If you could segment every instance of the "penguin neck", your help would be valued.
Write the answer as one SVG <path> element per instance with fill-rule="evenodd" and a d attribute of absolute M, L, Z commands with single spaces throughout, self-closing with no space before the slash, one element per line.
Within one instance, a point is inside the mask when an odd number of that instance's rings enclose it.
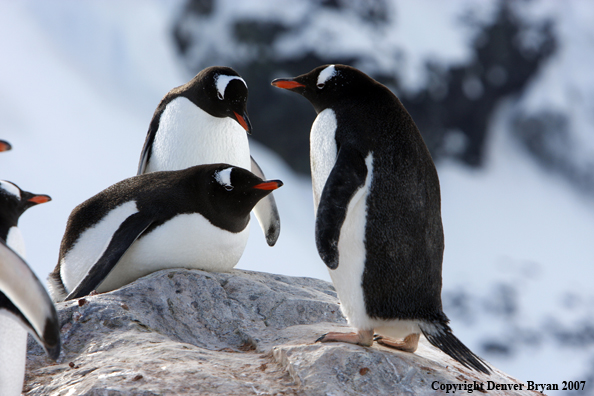
<path fill-rule="evenodd" d="M 194 193 L 187 196 L 184 200 L 192 205 L 191 211 L 200 213 L 212 224 L 218 227 L 234 233 L 241 232 L 248 226 L 250 219 L 250 213 L 253 207 L 256 203 L 248 196 L 240 201 L 224 196 L 207 193 L 208 189 L 203 187 Z"/>
<path fill-rule="evenodd" d="M 175 170 L 184 169 L 194 165 L 214 163 L 226 163 L 248 169 L 250 165 L 249 147 L 246 132 L 236 121 L 227 117 L 221 118 L 212 116 L 183 96 L 179 96 L 169 103 L 161 115 L 158 129 L 153 144 L 151 157 L 147 168 L 148 172 L 167 170 Z"/>
<path fill-rule="evenodd" d="M 19 228 L 16 225 L 9 228 L 7 232 L 5 240 L 6 244 L 10 248 L 24 259 L 26 259 L 26 252 L 25 247 L 24 240 L 21 233 Z M 4 239 L 4 233 L 3 235 L 4 230 L 2 230 L 2 236 Z"/>
<path fill-rule="evenodd" d="M 235 233 L 241 232 L 246 229 L 249 224 L 250 220 L 250 213 L 244 213 L 244 211 L 239 212 L 231 212 L 221 215 L 220 214 L 216 215 L 218 217 L 217 221 L 212 221 L 210 218 L 209 220 L 213 224 L 228 231 Z"/>
<path fill-rule="evenodd" d="M 1 238 L 8 243 L 7 239 L 10 231 L 12 228 L 16 228 L 18 224 L 18 219 L 19 215 L 13 210 L 7 211 L 0 211 L 0 238 Z"/>

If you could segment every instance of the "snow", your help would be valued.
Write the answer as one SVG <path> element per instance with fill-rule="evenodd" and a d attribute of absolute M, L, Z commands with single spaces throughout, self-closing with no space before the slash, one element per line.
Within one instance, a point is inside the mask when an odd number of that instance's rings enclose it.
<path fill-rule="evenodd" d="M 12 61 L 0 64 L 0 114 L 2 137 L 13 145 L 12 151 L 2 153 L 2 178 L 17 183 L 23 190 L 49 194 L 54 201 L 29 210 L 21 219 L 20 223 L 29 252 L 29 262 L 40 278 L 44 280 L 57 262 L 59 247 L 69 213 L 78 204 L 112 184 L 135 175 L 138 161 L 151 117 L 162 96 L 171 88 L 182 84 L 191 78 L 179 70 L 170 47 L 168 23 L 162 16 L 172 16 L 169 3 L 154 1 L 144 3 L 125 2 L 126 7 L 116 7 L 117 12 L 108 12 L 112 5 L 100 2 L 78 9 L 88 23 L 78 25 L 82 36 L 89 37 L 88 45 L 94 48 L 100 34 L 94 35 L 94 30 L 130 49 L 135 55 L 120 61 L 116 52 L 103 47 L 102 57 L 98 57 L 76 38 L 65 33 L 64 21 L 77 18 L 71 2 L 54 3 L 50 10 L 45 10 L 45 2 L 0 3 L 0 53 Z M 274 248 L 269 248 L 262 234 L 256 226 L 238 267 L 292 275 L 312 276 L 329 280 L 327 272 L 316 251 L 313 237 L 314 221 L 310 180 L 294 174 L 276 155 L 252 140 L 252 153 L 269 179 L 280 179 L 286 184 L 274 193 L 281 213 L 281 237 Z M 134 48 L 142 31 L 152 43 L 146 59 Z M 154 16 L 141 23 L 135 15 Z M 287 257 L 299 257 L 292 266 L 287 264 Z M 150 72 L 153 67 L 162 71 L 161 76 Z M 88 53 L 94 61 L 85 59 Z M 305 244 L 303 235 L 309 236 Z"/>
<path fill-rule="evenodd" d="M 445 292 L 464 290 L 470 295 L 473 320 L 462 327 L 457 314 L 449 314 L 455 333 L 472 346 L 491 338 L 513 347 L 512 357 L 487 356 L 488 360 L 500 369 L 524 381 L 530 380 L 540 383 L 560 383 L 565 380 L 585 380 L 583 373 L 594 352 L 594 346 L 586 344 L 571 348 L 560 344 L 555 335 L 557 329 L 575 330 L 594 317 L 594 294 L 590 285 L 594 275 L 594 250 L 591 243 L 594 232 L 594 212 L 591 198 L 576 194 L 565 181 L 544 172 L 516 144 L 505 128 L 514 103 L 505 103 L 501 108 L 491 129 L 492 140 L 488 146 L 486 170 L 476 171 L 450 161 L 441 164 L 439 172 L 442 189 L 443 220 L 446 243 L 443 278 Z M 500 293 L 505 293 L 515 307 L 509 314 L 497 314 Z M 521 338 L 537 335 L 536 346 Z"/>
<path fill-rule="evenodd" d="M 363 58 L 366 65 L 353 65 L 361 67 L 365 66 L 368 73 L 376 72 L 385 75 L 394 75 L 397 68 L 400 84 L 407 90 L 414 91 L 423 87 L 427 77 L 425 65 L 428 59 L 443 64 L 457 64 L 467 61 L 471 54 L 468 44 L 477 35 L 473 28 L 459 24 L 460 19 L 471 16 L 477 24 L 493 18 L 496 0 L 484 0 L 479 8 L 473 0 L 450 0 L 446 2 L 435 0 L 420 2 L 402 0 L 385 2 L 386 8 L 379 2 L 348 2 L 353 9 L 346 11 L 340 8 L 315 6 L 306 1 L 271 1 L 263 0 L 244 2 L 233 0 L 217 0 L 212 13 L 198 20 L 190 19 L 191 25 L 185 24 L 182 30 L 190 32 L 196 37 L 211 36 L 213 31 L 218 33 L 216 39 L 193 43 L 190 58 L 193 63 L 208 65 L 222 60 L 244 62 L 259 56 L 259 52 L 250 50 L 232 35 L 234 30 L 225 28 L 238 20 L 268 21 L 272 23 L 279 21 L 289 29 L 288 33 L 279 33 L 279 39 L 273 42 L 275 55 L 292 57 L 295 53 L 312 53 L 324 58 Z M 365 18 L 358 14 L 372 8 L 379 14 L 380 21 Z M 396 66 L 395 59 L 402 59 Z"/>
<path fill-rule="evenodd" d="M 594 210 L 591 197 L 580 195 L 569 183 L 537 166 L 508 133 L 510 115 L 516 107 L 571 109 L 572 121 L 584 159 L 593 151 L 594 78 L 589 69 L 594 62 L 594 31 L 591 27 L 592 3 L 576 1 L 568 4 L 545 0 L 531 2 L 524 11 L 528 16 L 553 15 L 557 19 L 562 48 L 535 79 L 524 96 L 502 104 L 490 127 L 486 168 L 477 171 L 447 160 L 439 164 L 446 249 L 444 261 L 444 304 L 455 332 L 467 345 L 503 371 L 522 380 L 556 384 L 569 380 L 584 380 L 594 354 L 592 340 L 569 344 L 565 340 L 594 322 L 594 292 L 590 285 L 594 276 Z M 117 2 L 37 1 L 0 2 L 0 138 L 10 142 L 14 150 L 0 154 L 1 178 L 18 184 L 24 190 L 52 195 L 53 201 L 30 209 L 20 221 L 28 252 L 28 262 L 41 279 L 45 279 L 57 261 L 59 245 L 70 211 L 78 204 L 117 181 L 134 175 L 151 115 L 165 92 L 190 80 L 171 44 L 171 20 L 179 11 L 179 2 L 126 0 Z M 353 15 L 309 15 L 303 1 L 291 8 L 283 1 L 272 7 L 270 17 L 305 25 L 297 35 L 283 38 L 282 47 L 289 51 L 303 50 L 310 45 L 323 52 L 365 51 L 372 57 L 368 69 L 393 67 L 394 48 L 403 48 L 405 75 L 410 88 L 422 84 L 421 63 L 432 58 L 452 63 L 463 61 L 469 55 L 465 46 L 472 34 L 454 24 L 461 16 L 456 7 L 474 7 L 480 18 L 489 18 L 492 1 L 479 9 L 476 2 L 458 0 L 455 7 L 450 2 L 430 1 L 422 4 L 400 1 L 388 12 L 401 23 L 380 37 L 368 29 L 360 34 Z M 258 227 L 254 227 L 238 268 L 301 276 L 310 276 L 329 280 L 328 273 L 315 248 L 311 180 L 293 173 L 280 157 L 251 140 L 252 151 L 269 179 L 281 179 L 285 185 L 274 193 L 281 213 L 282 231 L 276 246 L 270 249 Z M 246 15 L 261 12 L 269 3 L 221 1 L 215 13 L 231 13 L 232 3 Z M 323 23 L 328 35 L 345 29 L 341 44 L 329 49 L 317 43 Z M 495 341 L 511 347 L 511 354 L 482 353 L 482 344 Z M 205 26 L 225 41 L 222 17 Z M 214 40 L 194 56 L 226 49 Z M 458 294 L 463 296 L 461 307 L 447 302 Z"/>

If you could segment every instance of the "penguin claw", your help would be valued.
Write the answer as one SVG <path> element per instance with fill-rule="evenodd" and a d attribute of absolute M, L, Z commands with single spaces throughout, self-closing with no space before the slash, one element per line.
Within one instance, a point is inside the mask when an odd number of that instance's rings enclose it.
<path fill-rule="evenodd" d="M 316 342 L 343 342 L 365 346 L 370 346 L 373 344 L 372 331 L 359 331 L 357 332 L 346 333 L 338 332 L 330 332 L 323 335 L 316 340 Z"/>
<path fill-rule="evenodd" d="M 378 334 L 374 334 L 373 336 L 373 340 L 375 341 L 379 341 L 383 339 L 384 337 L 382 335 Z"/>
<path fill-rule="evenodd" d="M 314 341 L 314 343 L 323 342 L 324 339 L 328 333 L 326 333 L 322 335 Z"/>

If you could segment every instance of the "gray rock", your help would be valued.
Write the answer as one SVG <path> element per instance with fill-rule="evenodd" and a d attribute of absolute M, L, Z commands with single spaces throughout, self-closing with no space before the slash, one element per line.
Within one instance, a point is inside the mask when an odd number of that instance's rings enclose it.
<path fill-rule="evenodd" d="M 341 313 L 334 288 L 328 283 L 320 280 L 235 270 L 230 273 L 210 273 L 194 270 L 175 269 L 156 272 L 116 291 L 58 304 L 63 341 L 63 352 L 57 364 L 50 361 L 34 341 L 30 339 L 25 387 L 26 395 L 190 395 L 201 394 L 244 395 L 288 395 L 435 394 L 432 384 L 461 384 L 473 382 L 520 383 L 505 374 L 497 372 L 488 377 L 465 368 L 422 340 L 418 353 L 412 354 L 392 350 L 376 345 L 370 348 L 340 343 L 330 344 L 313 344 L 318 336 L 329 331 L 346 331 L 348 327 Z M 529 392 L 488 392 L 491 394 L 521 395 Z"/>

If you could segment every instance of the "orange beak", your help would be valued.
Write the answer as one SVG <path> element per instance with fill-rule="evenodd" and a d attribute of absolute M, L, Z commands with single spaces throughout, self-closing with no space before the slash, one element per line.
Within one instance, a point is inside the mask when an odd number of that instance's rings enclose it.
<path fill-rule="evenodd" d="M 239 123 L 246 131 L 249 135 L 250 134 L 252 129 L 248 119 L 245 117 L 234 111 L 233 110 L 234 116 L 235 114 L 236 119 Z"/>
<path fill-rule="evenodd" d="M 37 195 L 27 200 L 36 204 L 38 204 L 45 203 L 51 201 L 51 197 L 50 197 L 46 195 Z"/>
<path fill-rule="evenodd" d="M 278 180 L 273 180 L 275 181 L 267 181 L 253 186 L 253 188 L 257 189 L 270 191 L 273 190 L 277 189 L 283 185 L 282 181 Z"/>
<path fill-rule="evenodd" d="M 305 85 L 290 79 L 274 79 L 271 84 L 276 87 L 289 90 L 301 87 L 305 87 Z"/>
<path fill-rule="evenodd" d="M 8 142 L 0 140 L 0 152 L 7 151 L 11 150 L 11 146 Z"/>

